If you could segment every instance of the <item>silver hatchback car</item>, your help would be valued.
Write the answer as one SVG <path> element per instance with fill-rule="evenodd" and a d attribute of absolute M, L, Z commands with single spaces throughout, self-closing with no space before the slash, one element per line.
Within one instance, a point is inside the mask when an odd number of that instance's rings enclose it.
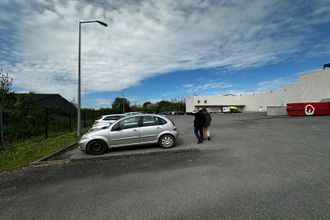
<path fill-rule="evenodd" d="M 174 146 L 177 138 L 178 138 L 178 133 L 175 124 L 169 119 L 163 116 L 152 114 L 142 114 L 125 117 L 117 121 L 108 127 L 100 130 L 89 132 L 82 136 L 78 143 L 80 150 L 85 151 L 90 154 L 97 155 L 105 153 L 109 148 L 125 146 L 139 145 L 157 143 L 164 148 L 170 148 Z"/>

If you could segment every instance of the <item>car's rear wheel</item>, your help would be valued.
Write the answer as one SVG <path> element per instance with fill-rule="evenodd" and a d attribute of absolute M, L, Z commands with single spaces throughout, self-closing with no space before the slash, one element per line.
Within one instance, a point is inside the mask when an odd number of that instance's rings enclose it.
<path fill-rule="evenodd" d="M 104 154 L 108 149 L 107 145 L 104 141 L 100 140 L 94 140 L 90 142 L 87 146 L 87 152 L 91 154 L 96 155 Z"/>
<path fill-rule="evenodd" d="M 175 144 L 175 138 L 171 135 L 165 135 L 161 136 L 161 137 L 159 141 L 159 145 L 163 148 L 170 148 L 174 146 Z"/>

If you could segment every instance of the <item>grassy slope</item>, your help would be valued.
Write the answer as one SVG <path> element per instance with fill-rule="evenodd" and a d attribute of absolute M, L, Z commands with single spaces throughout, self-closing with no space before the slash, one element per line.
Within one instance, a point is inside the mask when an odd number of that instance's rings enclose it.
<path fill-rule="evenodd" d="M 21 167 L 28 166 L 32 162 L 40 158 L 76 142 L 78 139 L 75 132 L 70 133 L 62 134 L 46 139 L 42 138 L 34 138 L 20 143 L 12 144 L 6 147 L 4 151 L 0 151 L 0 171 L 16 169 Z"/>

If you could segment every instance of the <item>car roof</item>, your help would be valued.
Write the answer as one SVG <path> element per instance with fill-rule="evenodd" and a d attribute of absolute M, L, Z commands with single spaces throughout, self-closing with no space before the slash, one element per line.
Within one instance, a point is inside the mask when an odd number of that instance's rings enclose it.
<path fill-rule="evenodd" d="M 107 115 L 103 115 L 99 117 L 102 117 L 115 116 L 127 116 L 124 114 L 109 114 Z"/>
<path fill-rule="evenodd" d="M 146 113 L 148 114 L 142 113 L 141 114 L 135 115 L 133 115 L 127 116 L 117 120 L 117 121 L 110 125 L 110 128 L 112 128 L 115 124 L 120 123 L 120 122 L 129 118 L 136 117 L 151 116 L 156 116 L 161 118 L 169 122 L 170 121 L 171 121 L 170 119 L 163 115 L 156 114 L 152 114 Z"/>
<path fill-rule="evenodd" d="M 167 120 L 167 117 L 163 115 L 156 114 L 146 113 L 140 113 L 142 114 L 134 115 L 130 115 L 125 117 L 125 119 L 128 118 L 135 117 L 150 116 L 155 116 L 163 118 L 166 118 Z M 120 120 L 122 120 L 121 118 Z"/>

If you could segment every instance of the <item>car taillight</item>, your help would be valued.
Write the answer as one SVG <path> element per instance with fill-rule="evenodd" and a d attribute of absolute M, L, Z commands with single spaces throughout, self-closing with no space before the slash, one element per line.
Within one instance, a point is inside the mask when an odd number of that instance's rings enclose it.
<path fill-rule="evenodd" d="M 177 129 L 174 122 L 171 120 L 170 121 L 172 122 L 173 126 L 173 130 L 176 131 Z"/>
<path fill-rule="evenodd" d="M 173 130 L 176 131 L 177 129 L 175 125 L 173 125 Z"/>

